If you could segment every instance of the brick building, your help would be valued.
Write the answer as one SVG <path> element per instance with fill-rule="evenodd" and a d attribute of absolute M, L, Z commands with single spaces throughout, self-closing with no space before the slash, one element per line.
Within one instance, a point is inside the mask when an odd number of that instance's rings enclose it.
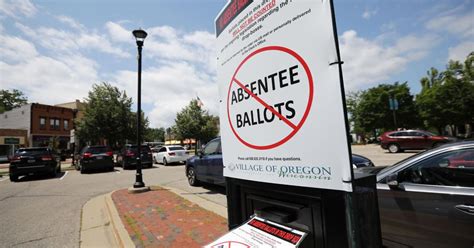
<path fill-rule="evenodd" d="M 32 103 L 0 114 L 0 129 L 19 129 L 27 131 L 27 140 L 26 145 L 34 147 L 39 146 L 48 146 L 52 142 L 57 142 L 58 148 L 61 149 L 69 149 L 70 131 L 74 128 L 73 123 L 74 111 L 69 108 Z"/>

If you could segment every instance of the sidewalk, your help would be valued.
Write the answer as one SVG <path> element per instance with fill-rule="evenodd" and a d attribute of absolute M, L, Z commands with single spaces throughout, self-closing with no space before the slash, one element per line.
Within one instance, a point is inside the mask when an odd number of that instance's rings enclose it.
<path fill-rule="evenodd" d="M 153 186 L 151 191 L 138 194 L 128 194 L 127 188 L 94 198 L 84 205 L 83 210 L 81 228 L 81 247 L 184 247 L 188 248 L 201 247 L 215 240 L 227 232 L 226 208 L 197 196 L 175 189 Z"/>

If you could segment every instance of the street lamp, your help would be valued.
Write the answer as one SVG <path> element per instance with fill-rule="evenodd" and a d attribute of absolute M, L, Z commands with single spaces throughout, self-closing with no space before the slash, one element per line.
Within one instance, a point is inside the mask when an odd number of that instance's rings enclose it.
<path fill-rule="evenodd" d="M 141 142 L 142 144 L 141 137 L 141 70 L 142 54 L 142 50 L 143 44 L 147 34 L 144 30 L 140 29 L 132 31 L 135 38 L 138 49 L 138 89 L 137 112 L 137 149 L 138 155 L 137 157 L 136 176 L 135 182 L 132 189 L 146 191 L 150 189 L 145 186 L 142 176 L 141 155 Z"/>

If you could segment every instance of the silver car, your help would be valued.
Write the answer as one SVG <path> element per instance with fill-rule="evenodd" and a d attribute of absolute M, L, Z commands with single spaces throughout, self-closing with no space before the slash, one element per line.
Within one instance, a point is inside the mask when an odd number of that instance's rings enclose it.
<path fill-rule="evenodd" d="M 414 155 L 392 166 L 384 168 L 376 167 L 365 167 L 357 170 L 377 174 L 377 187 L 383 243 L 385 247 L 474 247 L 474 141 L 450 144 Z"/>

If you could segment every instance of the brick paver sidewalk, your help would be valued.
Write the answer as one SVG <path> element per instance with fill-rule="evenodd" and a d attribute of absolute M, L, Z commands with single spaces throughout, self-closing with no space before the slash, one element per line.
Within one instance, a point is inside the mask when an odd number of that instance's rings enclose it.
<path fill-rule="evenodd" d="M 112 194 L 112 198 L 115 204 L 121 219 L 130 236 L 137 247 L 178 247 L 182 248 L 201 247 L 215 240 L 227 232 L 228 228 L 226 219 L 195 204 L 165 189 L 158 187 L 152 187 L 152 191 L 138 194 L 129 194 L 126 189 L 117 191 Z"/>

